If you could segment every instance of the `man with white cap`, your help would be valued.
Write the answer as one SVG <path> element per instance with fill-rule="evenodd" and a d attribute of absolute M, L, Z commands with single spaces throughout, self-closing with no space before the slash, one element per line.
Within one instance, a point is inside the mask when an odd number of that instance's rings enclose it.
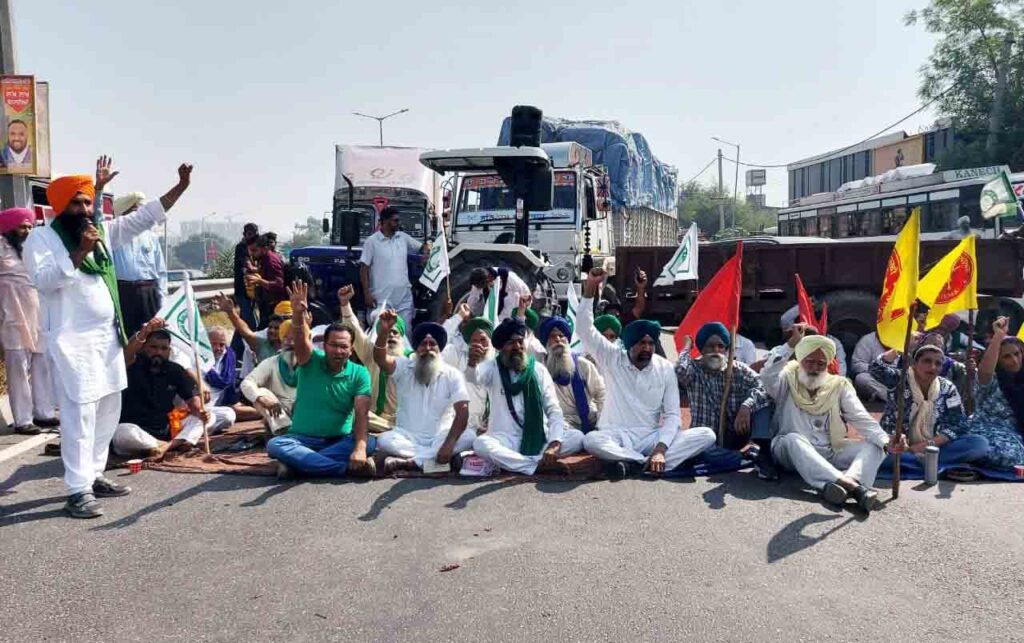
<path fill-rule="evenodd" d="M 453 456 L 472 448 L 475 432 L 467 432 L 469 397 L 463 376 L 440 357 L 447 343 L 447 333 L 442 325 L 432 322 L 419 323 L 413 330 L 411 339 L 414 351 L 409 357 L 389 355 L 387 343 L 392 329 L 399 318 L 395 310 L 384 310 L 378 318 L 379 331 L 374 346 L 374 359 L 379 368 L 393 379 L 399 401 L 395 428 L 378 436 L 378 448 L 390 457 L 385 458 L 383 469 L 385 474 L 401 469 L 423 469 L 426 462 L 433 461 L 440 465 L 450 465 Z"/>
<path fill-rule="evenodd" d="M 889 437 L 861 403 L 851 382 L 844 377 L 827 373 L 828 364 L 835 358 L 835 345 L 828 336 L 806 335 L 807 325 L 798 323 L 793 326 L 788 342 L 772 350 L 760 375 L 765 390 L 775 400 L 776 410 L 773 420 L 774 438 L 772 442 L 772 453 L 777 464 L 786 469 L 796 471 L 832 505 L 842 505 L 851 495 L 863 510 L 870 511 L 880 506 L 877 493 L 871 488 L 890 443 Z M 863 437 L 862 441 L 847 440 L 847 423 Z"/>
<path fill-rule="evenodd" d="M 640 319 L 632 322 L 622 331 L 620 342 L 612 343 L 596 329 L 593 312 L 593 301 L 606 275 L 603 269 L 595 268 L 590 271 L 584 286 L 577 317 L 577 333 L 581 340 L 583 351 L 594 358 L 606 382 L 606 398 L 596 429 L 585 436 L 584 445 L 587 451 L 608 463 L 608 475 L 615 480 L 639 472 L 645 465 L 653 475 L 671 470 L 714 445 L 716 440 L 715 431 L 706 427 L 695 427 L 684 430 L 681 425 L 679 388 L 673 365 L 667 360 L 655 354 L 655 343 L 660 341 L 660 325 L 656 322 Z"/>
<path fill-rule="evenodd" d="M 157 314 L 167 293 L 166 265 L 161 242 L 152 229 L 144 231 L 127 243 L 114 249 L 112 254 L 117 280 L 118 291 L 126 332 L 130 334 L 138 330 Z M 146 196 L 140 192 L 130 192 L 114 199 L 114 217 L 121 217 L 136 211 L 145 202 Z"/>

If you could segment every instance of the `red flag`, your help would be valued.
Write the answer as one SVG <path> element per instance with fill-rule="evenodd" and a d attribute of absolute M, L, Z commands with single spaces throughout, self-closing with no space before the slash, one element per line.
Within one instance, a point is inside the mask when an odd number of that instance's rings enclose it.
<path fill-rule="evenodd" d="M 817 326 L 820 334 L 827 335 L 828 325 L 828 312 L 827 301 L 822 306 L 822 313 L 818 321 Z"/>
<path fill-rule="evenodd" d="M 799 274 L 795 274 L 799 315 L 803 322 L 815 328 L 819 335 L 827 335 L 828 315 L 827 303 L 823 303 L 821 318 L 816 318 L 814 312 L 813 305 L 803 285 L 802 280 Z M 839 368 L 838 359 L 834 358 L 828 366 L 828 371 L 833 374 L 839 374 Z"/>
<path fill-rule="evenodd" d="M 737 245 L 735 255 L 726 262 L 704 288 L 690 307 L 675 334 L 675 342 L 677 351 L 681 350 L 685 336 L 695 338 L 698 331 L 705 323 L 715 321 L 723 323 L 732 333 L 738 326 L 742 278 L 742 240 Z M 695 357 L 699 352 L 694 344 L 692 352 Z"/>

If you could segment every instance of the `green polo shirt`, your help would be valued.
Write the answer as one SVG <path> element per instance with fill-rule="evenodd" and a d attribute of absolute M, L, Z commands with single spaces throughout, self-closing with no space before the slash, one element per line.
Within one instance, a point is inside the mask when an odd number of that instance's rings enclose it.
<path fill-rule="evenodd" d="M 327 371 L 325 353 L 320 350 L 314 350 L 309 361 L 296 369 L 298 382 L 291 427 L 287 433 L 326 438 L 335 438 L 350 434 L 353 428 L 354 402 L 357 396 L 371 396 L 370 375 L 364 366 L 356 364 L 350 360 L 340 372 L 333 374 Z"/>

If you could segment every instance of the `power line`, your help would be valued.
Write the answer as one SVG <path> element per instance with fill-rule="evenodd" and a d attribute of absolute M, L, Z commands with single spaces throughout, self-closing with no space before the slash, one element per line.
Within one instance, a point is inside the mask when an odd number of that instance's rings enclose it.
<path fill-rule="evenodd" d="M 869 141 L 886 132 L 923 111 L 942 98 L 957 87 L 954 84 L 909 114 L 875 133 L 857 142 L 835 151 L 830 152 L 802 161 L 802 163 L 812 163 L 819 160 L 833 157 Z M 744 162 L 739 162 L 723 155 L 723 159 L 733 163 L 737 163 L 742 166 L 760 168 L 786 168 L 789 164 L 760 164 Z"/>
<path fill-rule="evenodd" d="M 711 159 L 706 166 L 690 179 L 683 184 L 687 184 L 692 182 L 698 178 L 717 161 L 717 156 Z"/>

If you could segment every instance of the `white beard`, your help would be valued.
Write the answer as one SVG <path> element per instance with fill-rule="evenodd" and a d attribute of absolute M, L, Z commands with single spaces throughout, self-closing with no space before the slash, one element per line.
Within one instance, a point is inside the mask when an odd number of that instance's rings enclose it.
<path fill-rule="evenodd" d="M 404 346 L 400 340 L 388 340 L 387 345 L 387 355 L 394 357 L 400 357 L 404 355 Z"/>
<path fill-rule="evenodd" d="M 726 361 L 724 357 L 718 354 L 712 354 L 701 358 L 701 361 L 705 368 L 710 371 L 722 371 L 726 369 Z"/>
<path fill-rule="evenodd" d="M 545 364 L 553 379 L 558 379 L 564 376 L 571 377 L 575 371 L 575 366 L 571 354 L 564 344 L 557 344 L 549 349 Z"/>
<path fill-rule="evenodd" d="M 440 361 L 439 356 L 435 353 L 428 353 L 425 355 L 418 355 L 415 362 L 414 373 L 416 381 L 423 386 L 428 386 L 433 382 L 437 375 L 440 368 Z"/>
<path fill-rule="evenodd" d="M 800 368 L 797 372 L 797 379 L 800 384 L 810 391 L 814 391 L 821 387 L 824 382 L 827 373 L 821 373 L 812 375 Z"/>

